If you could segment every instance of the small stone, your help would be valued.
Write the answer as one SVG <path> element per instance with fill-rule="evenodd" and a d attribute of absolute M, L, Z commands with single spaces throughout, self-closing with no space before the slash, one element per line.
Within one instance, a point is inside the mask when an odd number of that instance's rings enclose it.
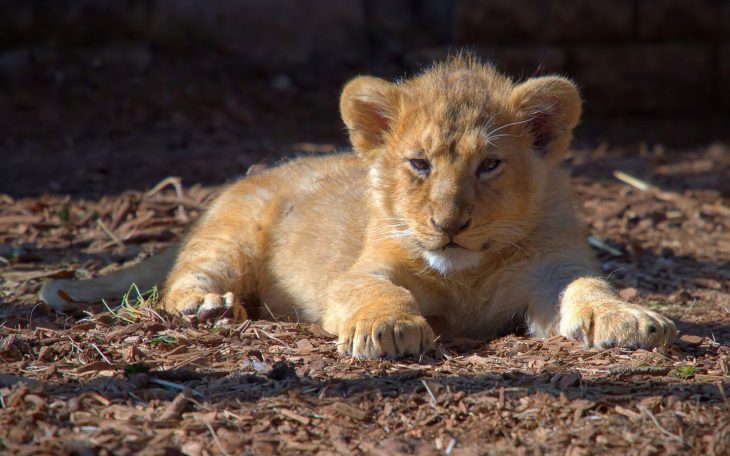
<path fill-rule="evenodd" d="M 191 439 L 184 443 L 181 447 L 182 452 L 187 455 L 195 456 L 203 454 L 203 443 L 199 441 L 193 440 Z"/>
<path fill-rule="evenodd" d="M 621 298 L 627 301 L 631 301 L 637 297 L 638 296 L 638 292 L 636 288 L 630 287 L 628 288 L 620 289 L 619 294 Z"/>
<path fill-rule="evenodd" d="M 680 336 L 679 340 L 683 343 L 690 346 L 695 347 L 701 345 L 702 342 L 704 338 L 700 336 L 685 334 L 687 335 L 684 335 Z"/>
<path fill-rule="evenodd" d="M 301 339 L 297 341 L 296 340 L 296 344 L 297 348 L 302 349 L 310 349 L 314 348 L 314 346 L 310 340 L 306 339 Z"/>

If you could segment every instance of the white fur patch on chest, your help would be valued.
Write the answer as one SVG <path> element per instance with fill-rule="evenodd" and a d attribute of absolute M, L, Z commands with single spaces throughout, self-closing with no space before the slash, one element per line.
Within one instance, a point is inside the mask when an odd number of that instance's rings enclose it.
<path fill-rule="evenodd" d="M 464 271 L 479 266 L 483 258 L 483 253 L 476 252 L 460 248 L 448 248 L 439 252 L 427 251 L 423 253 L 424 257 L 431 268 L 444 275 L 454 272 Z"/>

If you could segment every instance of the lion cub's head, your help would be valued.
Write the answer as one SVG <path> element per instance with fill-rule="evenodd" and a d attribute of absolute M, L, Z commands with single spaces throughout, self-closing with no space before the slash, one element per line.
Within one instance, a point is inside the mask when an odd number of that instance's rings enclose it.
<path fill-rule="evenodd" d="M 341 97 L 341 112 L 354 148 L 368 163 L 373 202 L 382 217 L 375 234 L 405 240 L 435 269 L 444 273 L 477 267 L 487 252 L 502 249 L 527 235 L 538 222 L 550 169 L 557 166 L 566 150 L 581 112 L 581 100 L 575 85 L 567 79 L 555 76 L 535 78 L 516 84 L 493 68 L 469 58 L 457 57 L 434 67 L 415 78 L 395 83 L 372 77 L 359 77 L 346 84 Z"/>

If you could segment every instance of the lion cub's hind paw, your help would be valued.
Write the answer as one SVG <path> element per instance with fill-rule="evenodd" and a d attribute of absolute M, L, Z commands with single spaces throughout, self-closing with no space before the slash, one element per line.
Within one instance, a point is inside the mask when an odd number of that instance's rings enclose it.
<path fill-rule="evenodd" d="M 175 308 L 185 315 L 195 315 L 200 322 L 222 318 L 232 318 L 237 321 L 243 321 L 249 318 L 246 311 L 232 292 L 228 292 L 222 295 L 213 293 L 204 294 L 200 293 L 188 295 L 176 304 Z"/>
<path fill-rule="evenodd" d="M 624 302 L 605 303 L 600 306 L 584 308 L 572 315 L 568 316 L 561 321 L 560 330 L 561 335 L 583 342 L 588 347 L 606 348 L 621 347 L 632 349 L 642 348 L 647 349 L 671 345 L 677 337 L 677 330 L 673 321 L 655 312 Z"/>

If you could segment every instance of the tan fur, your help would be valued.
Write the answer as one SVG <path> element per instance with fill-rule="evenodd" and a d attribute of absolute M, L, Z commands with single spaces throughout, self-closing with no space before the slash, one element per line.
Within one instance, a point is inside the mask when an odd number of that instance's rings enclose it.
<path fill-rule="evenodd" d="M 118 298 L 130 291 L 130 287 L 133 283 L 143 292 L 149 290 L 154 286 L 161 285 L 174 263 L 177 255 L 177 248 L 168 248 L 148 258 L 137 264 L 94 279 L 78 281 L 63 279 L 46 281 L 39 292 L 39 298 L 56 310 L 62 312 L 82 309 L 105 298 Z M 63 290 L 63 294 L 58 293 Z"/>
<path fill-rule="evenodd" d="M 246 318 L 240 301 L 256 296 L 276 316 L 322 323 L 325 329 L 339 336 L 338 350 L 360 358 L 422 353 L 438 335 L 487 338 L 507 333 L 524 322 L 532 334 L 544 337 L 559 334 L 582 341 L 588 346 L 620 345 L 650 347 L 671 343 L 677 335 L 674 324 L 662 315 L 622 301 L 604 280 L 597 278 L 566 174 L 558 168 L 581 112 L 580 96 L 573 82 L 553 75 L 516 84 L 489 66 L 459 56 L 399 84 L 362 76 L 348 83 L 341 96 L 341 110 L 355 153 L 299 159 L 248 177 L 228 187 L 203 216 L 186 241 L 165 284 L 164 309 L 189 313 L 230 307 L 237 318 Z M 497 161 L 502 161 L 492 170 L 479 173 Z M 414 168 L 428 163 L 427 173 Z"/>

